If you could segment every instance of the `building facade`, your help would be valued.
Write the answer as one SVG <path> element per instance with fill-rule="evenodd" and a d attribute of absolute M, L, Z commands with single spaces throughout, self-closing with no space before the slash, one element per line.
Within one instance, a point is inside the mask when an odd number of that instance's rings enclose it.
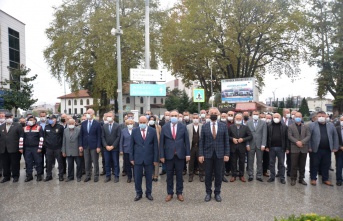
<path fill-rule="evenodd" d="M 306 98 L 308 105 L 310 111 L 316 111 L 314 112 L 323 111 L 330 113 L 332 113 L 333 109 L 333 101 L 330 99 L 312 98 Z"/>
<path fill-rule="evenodd" d="M 84 114 L 88 108 L 92 106 L 93 104 L 93 98 L 89 95 L 87 90 L 79 90 L 79 91 L 61 96 L 57 98 L 60 99 L 60 112 L 63 113 L 70 115 Z"/>

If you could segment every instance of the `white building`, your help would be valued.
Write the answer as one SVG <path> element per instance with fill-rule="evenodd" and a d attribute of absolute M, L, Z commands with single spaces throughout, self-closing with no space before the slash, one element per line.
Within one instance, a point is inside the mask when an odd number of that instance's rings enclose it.
<path fill-rule="evenodd" d="M 60 107 L 61 113 L 65 113 L 70 115 L 79 114 L 84 114 L 88 108 L 92 106 L 93 104 L 93 98 L 89 95 L 87 90 L 79 90 L 79 91 L 57 97 L 61 100 L 60 105 Z"/>
<path fill-rule="evenodd" d="M 323 111 L 331 113 L 333 110 L 333 101 L 330 99 L 312 98 L 306 98 L 308 105 L 310 111 Z"/>

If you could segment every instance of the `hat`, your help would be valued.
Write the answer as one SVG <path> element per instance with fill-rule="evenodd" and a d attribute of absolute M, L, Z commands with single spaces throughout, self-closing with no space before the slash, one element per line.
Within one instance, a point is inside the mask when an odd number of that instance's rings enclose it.
<path fill-rule="evenodd" d="M 57 119 L 56 115 L 52 115 L 51 114 L 50 119 L 55 119 L 53 118 Z"/>
<path fill-rule="evenodd" d="M 8 118 L 13 116 L 13 114 L 11 113 L 6 113 L 5 116 L 5 118 Z"/>
<path fill-rule="evenodd" d="M 28 117 L 27 120 L 31 119 L 32 117 L 35 121 L 37 119 L 32 115 Z"/>

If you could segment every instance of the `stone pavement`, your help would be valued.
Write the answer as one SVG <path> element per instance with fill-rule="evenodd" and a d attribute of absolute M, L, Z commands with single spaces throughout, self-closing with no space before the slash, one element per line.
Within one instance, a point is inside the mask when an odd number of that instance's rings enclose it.
<path fill-rule="evenodd" d="M 221 196 L 224 200 L 220 203 L 214 201 L 204 202 L 205 192 L 205 186 L 196 176 L 192 183 L 188 183 L 188 175 L 184 176 L 184 202 L 180 202 L 175 198 L 167 204 L 164 200 L 166 196 L 166 175 L 160 176 L 159 182 L 153 182 L 153 193 L 154 201 L 150 201 L 144 197 L 139 202 L 133 202 L 135 196 L 134 183 L 126 184 L 126 177 L 120 176 L 120 183 L 112 182 L 105 183 L 102 175 L 98 183 L 91 181 L 87 183 L 81 182 L 59 182 L 54 168 L 54 179 L 48 183 L 32 181 L 24 184 L 25 171 L 21 168 L 21 175 L 18 183 L 8 182 L 0 185 L 0 221 L 14 221 L 25 220 L 36 221 L 61 220 L 65 221 L 90 220 L 191 220 L 274 220 L 274 217 L 284 217 L 294 214 L 313 213 L 343 217 L 343 186 L 328 187 L 318 182 L 317 186 L 305 186 L 298 184 L 292 187 L 288 177 L 286 185 L 281 184 L 277 179 L 275 183 L 267 183 L 265 178 L 263 183 L 255 180 L 251 182 L 243 183 L 239 180 L 233 183 L 223 183 Z M 336 184 L 334 172 L 330 172 L 330 179 Z M 309 183 L 308 164 L 305 181 Z M 24 168 L 23 160 L 20 167 Z"/>

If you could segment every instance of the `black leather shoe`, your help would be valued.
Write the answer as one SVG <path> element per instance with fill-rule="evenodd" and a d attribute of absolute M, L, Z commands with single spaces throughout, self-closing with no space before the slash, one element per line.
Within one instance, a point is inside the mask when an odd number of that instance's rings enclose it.
<path fill-rule="evenodd" d="M 218 194 L 216 196 L 215 194 L 215 199 L 217 202 L 221 202 L 222 200 L 221 196 Z"/>
<path fill-rule="evenodd" d="M 0 183 L 4 183 L 11 180 L 9 179 L 11 178 L 3 178 Z"/>
<path fill-rule="evenodd" d="M 13 183 L 15 183 L 19 181 L 19 179 L 17 178 L 13 178 Z"/>
<path fill-rule="evenodd" d="M 104 182 L 106 183 L 110 181 L 111 179 L 111 177 L 106 177 Z"/>
<path fill-rule="evenodd" d="M 270 178 L 266 181 L 269 182 L 274 182 L 276 180 L 272 178 Z"/>
<path fill-rule="evenodd" d="M 29 182 L 33 180 L 33 177 L 32 176 L 28 176 L 28 178 L 27 176 L 24 182 Z"/>
<path fill-rule="evenodd" d="M 51 176 L 47 176 L 44 180 L 44 182 L 46 182 L 52 180 L 52 177 Z"/>
<path fill-rule="evenodd" d="M 39 181 L 37 182 L 42 181 L 42 175 L 37 175 L 36 181 Z"/>
<path fill-rule="evenodd" d="M 257 178 L 255 179 L 261 182 L 263 182 L 263 179 L 261 178 Z"/>
<path fill-rule="evenodd" d="M 119 181 L 119 177 L 115 177 L 114 179 L 114 183 L 118 183 Z"/>
<path fill-rule="evenodd" d="M 59 181 L 63 181 L 64 180 L 63 176 L 60 176 L 59 179 Z"/>
<path fill-rule="evenodd" d="M 151 201 L 153 200 L 153 197 L 151 195 L 147 195 L 146 198 Z"/>
<path fill-rule="evenodd" d="M 275 177 L 279 177 L 281 175 L 277 174 L 276 175 Z"/>
<path fill-rule="evenodd" d="M 88 177 L 88 178 L 85 179 L 84 182 L 87 182 L 91 180 L 92 179 Z"/>
<path fill-rule="evenodd" d="M 286 184 L 285 180 L 283 179 L 280 180 L 281 184 Z"/>
<path fill-rule="evenodd" d="M 248 182 L 250 182 L 254 180 L 252 179 L 254 178 L 250 177 L 248 178 Z"/>
<path fill-rule="evenodd" d="M 208 194 L 206 195 L 204 200 L 206 201 L 204 202 L 209 202 L 211 199 L 211 194 Z"/>
<path fill-rule="evenodd" d="M 132 179 L 128 178 L 127 181 L 127 183 L 131 183 L 132 181 Z"/>
<path fill-rule="evenodd" d="M 202 176 L 199 177 L 200 182 L 204 182 L 204 177 Z"/>
<path fill-rule="evenodd" d="M 123 171 L 122 174 L 122 176 L 126 176 L 127 175 L 126 171 Z"/>
<path fill-rule="evenodd" d="M 222 181 L 227 183 L 228 181 L 226 177 L 222 177 Z"/>
<path fill-rule="evenodd" d="M 189 182 L 193 182 L 193 175 L 190 175 L 188 181 Z"/>
<path fill-rule="evenodd" d="M 336 185 L 338 186 L 342 186 L 342 182 L 337 182 Z"/>
<path fill-rule="evenodd" d="M 139 201 L 142 197 L 142 195 L 136 195 L 136 198 L 135 196 L 134 201 Z"/>
<path fill-rule="evenodd" d="M 302 179 L 298 181 L 300 182 L 299 183 L 306 186 L 308 184 Z"/>
<path fill-rule="evenodd" d="M 81 182 L 81 178 L 77 178 L 77 182 Z"/>
<path fill-rule="evenodd" d="M 166 174 L 166 171 L 162 170 L 162 172 L 158 175 L 162 175 Z"/>
<path fill-rule="evenodd" d="M 105 171 L 104 170 L 100 173 L 100 177 L 101 176 L 105 175 Z"/>
<path fill-rule="evenodd" d="M 74 178 L 67 178 L 65 182 L 69 182 L 74 180 Z"/>
<path fill-rule="evenodd" d="M 291 180 L 291 186 L 292 186 L 296 185 L 296 180 Z"/>
<path fill-rule="evenodd" d="M 96 176 L 94 179 L 94 182 L 98 182 L 99 180 L 98 176 L 97 178 Z"/>

